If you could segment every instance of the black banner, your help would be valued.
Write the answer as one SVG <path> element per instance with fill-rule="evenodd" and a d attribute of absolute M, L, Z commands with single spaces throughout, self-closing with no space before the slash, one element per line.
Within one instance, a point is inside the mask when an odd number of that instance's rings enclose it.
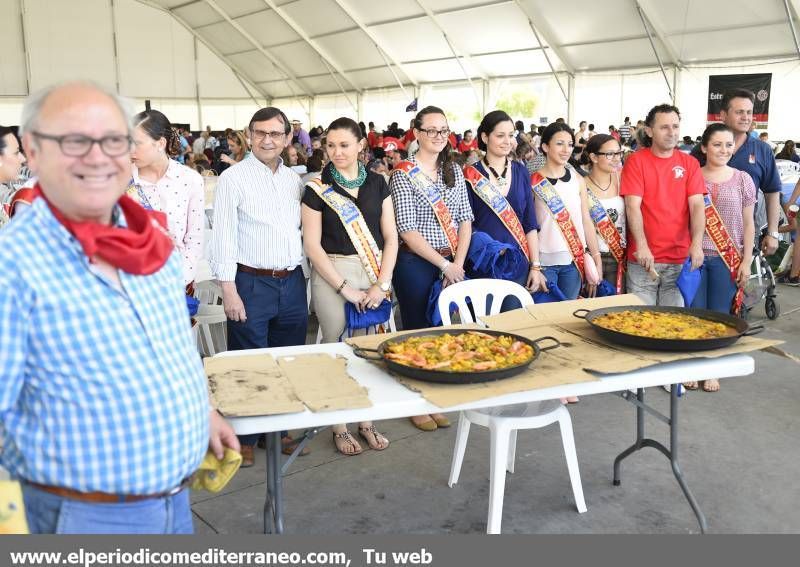
<path fill-rule="evenodd" d="M 753 112 L 753 118 L 756 130 L 766 128 L 768 120 L 769 104 L 771 89 L 771 73 L 756 74 L 714 75 L 709 76 L 709 89 L 707 119 L 708 123 L 721 121 L 720 113 L 722 97 L 727 90 L 738 88 L 742 88 L 752 91 L 756 97 Z"/>

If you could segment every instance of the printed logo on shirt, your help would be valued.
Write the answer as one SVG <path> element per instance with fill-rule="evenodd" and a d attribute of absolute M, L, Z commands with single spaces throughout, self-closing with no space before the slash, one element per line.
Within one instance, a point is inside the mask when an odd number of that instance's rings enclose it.
<path fill-rule="evenodd" d="M 755 164 L 756 162 L 756 158 L 755 154 L 749 154 L 749 158 L 748 160 L 750 164 Z"/>
<path fill-rule="evenodd" d="M 674 176 L 675 179 L 679 179 L 683 178 L 685 173 L 685 169 L 683 167 L 679 166 L 674 166 L 672 169 Z"/>

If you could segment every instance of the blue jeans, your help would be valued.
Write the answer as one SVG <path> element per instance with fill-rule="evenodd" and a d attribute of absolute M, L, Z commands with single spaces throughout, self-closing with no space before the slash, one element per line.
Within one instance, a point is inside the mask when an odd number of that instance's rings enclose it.
<path fill-rule="evenodd" d="M 393 284 L 398 301 L 401 315 L 403 330 L 409 330 L 425 328 L 430 326 L 426 313 L 431 288 L 433 284 L 440 276 L 440 269 L 418 255 L 401 249 L 398 254 L 397 261 L 393 276 Z"/>
<path fill-rule="evenodd" d="M 236 273 L 235 281 L 237 292 L 242 300 L 247 318 L 245 322 L 227 320 L 228 350 L 239 350 L 300 345 L 305 345 L 308 321 L 308 308 L 305 279 L 301 268 L 297 266 L 287 278 L 276 278 L 269 276 L 258 276 L 240 271 Z M 238 436 L 242 445 L 255 445 L 260 434 Z"/>
<path fill-rule="evenodd" d="M 580 274 L 576 266 L 572 263 L 567 265 L 543 266 L 543 274 L 547 281 L 548 286 L 555 283 L 568 299 L 572 300 L 577 299 L 581 288 L 581 281 Z"/>
<path fill-rule="evenodd" d="M 733 299 L 737 290 L 737 286 L 733 281 L 728 268 L 720 256 L 711 256 L 705 255 L 700 286 L 690 307 L 708 309 L 730 315 Z"/>
<path fill-rule="evenodd" d="M 31 534 L 193 534 L 193 529 L 189 490 L 185 489 L 173 496 L 144 500 L 138 502 L 105 504 L 83 502 L 69 499 L 45 492 L 23 482 L 22 487 L 27 520 Z"/>

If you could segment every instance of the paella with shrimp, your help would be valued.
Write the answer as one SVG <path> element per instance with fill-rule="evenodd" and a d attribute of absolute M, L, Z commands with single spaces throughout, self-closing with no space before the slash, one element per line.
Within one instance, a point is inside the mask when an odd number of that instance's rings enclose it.
<path fill-rule="evenodd" d="M 505 369 L 530 362 L 534 356 L 534 347 L 507 335 L 492 335 L 476 331 L 469 331 L 463 333 L 414 336 L 405 340 L 400 340 L 387 345 L 384 352 L 385 358 L 408 367 L 447 372 L 477 372 Z"/>
<path fill-rule="evenodd" d="M 736 329 L 724 323 L 707 319 L 684 313 L 651 311 L 645 310 L 625 310 L 605 314 L 594 318 L 592 323 L 609 330 L 635 336 L 658 339 L 675 339 L 692 340 L 721 338 L 734 336 L 738 334 Z"/>

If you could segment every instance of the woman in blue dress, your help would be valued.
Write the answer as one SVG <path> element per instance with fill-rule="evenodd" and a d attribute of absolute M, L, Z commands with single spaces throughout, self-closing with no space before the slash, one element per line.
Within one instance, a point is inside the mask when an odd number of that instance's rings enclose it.
<path fill-rule="evenodd" d="M 530 175 L 525 165 L 508 157 L 511 152 L 516 133 L 514 122 L 506 112 L 496 109 L 484 117 L 477 131 L 478 146 L 485 154 L 482 160 L 473 166 L 491 185 L 483 194 L 476 190 L 475 180 L 470 183 L 469 199 L 474 214 L 473 231 L 485 233 L 497 242 L 515 247 L 524 254 L 526 261 L 520 262 L 518 270 L 506 278 L 524 286 L 532 292 L 547 289 L 539 257 L 538 231 L 539 225 L 536 218 L 533 194 L 531 188 Z M 519 301 L 510 297 L 502 306 L 503 311 L 519 307 Z M 515 214 L 502 213 L 505 202 Z"/>

